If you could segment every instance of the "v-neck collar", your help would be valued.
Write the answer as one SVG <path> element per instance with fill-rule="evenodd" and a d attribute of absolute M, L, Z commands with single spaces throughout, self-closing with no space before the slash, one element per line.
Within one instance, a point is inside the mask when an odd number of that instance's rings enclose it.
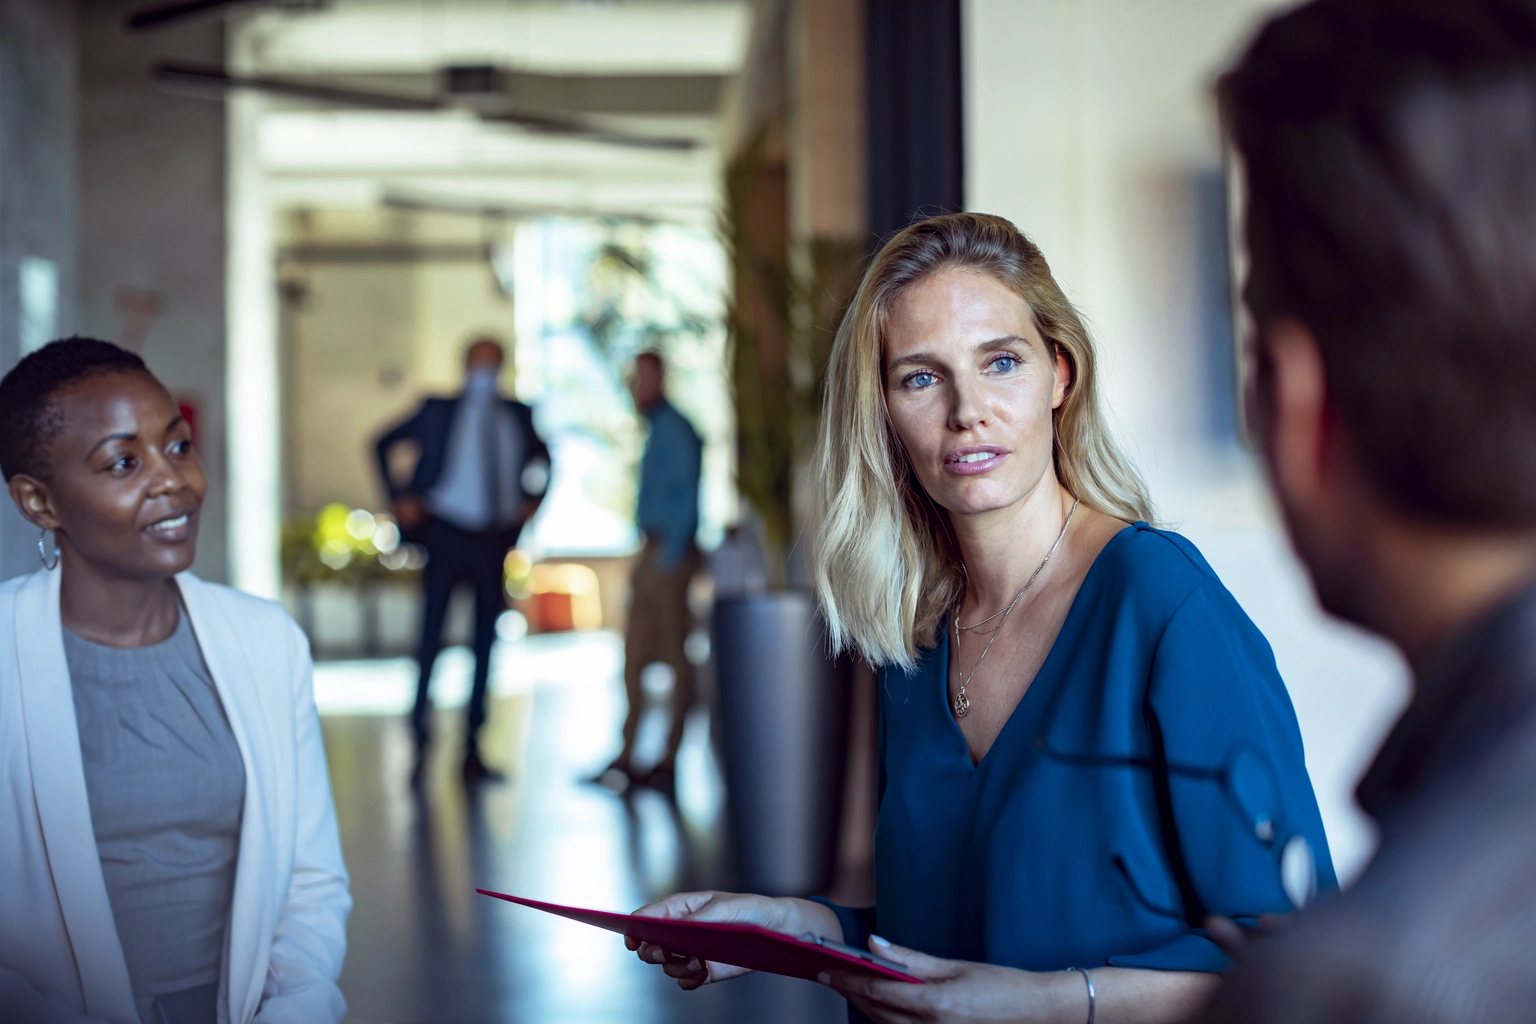
<path fill-rule="evenodd" d="M 937 674 L 938 694 L 942 714 L 946 721 L 948 734 L 959 744 L 961 755 L 973 773 L 987 764 L 993 752 L 1009 733 L 1023 727 L 1016 724 L 1027 707 L 1046 699 L 1034 697 L 1043 688 L 1053 688 L 1058 685 L 1061 672 L 1060 663 L 1064 657 L 1062 640 L 1071 632 L 1080 632 L 1084 594 L 1094 582 L 1105 553 L 1127 535 L 1147 527 L 1143 522 L 1137 522 L 1126 526 L 1111 537 L 1095 556 L 1076 593 L 1047 654 L 1026 691 L 1022 694 L 984 755 L 978 761 L 972 761 L 968 742 L 955 717 L 948 693 L 948 666 L 951 648 L 949 620 L 945 620 L 936 654 L 939 670 Z"/>

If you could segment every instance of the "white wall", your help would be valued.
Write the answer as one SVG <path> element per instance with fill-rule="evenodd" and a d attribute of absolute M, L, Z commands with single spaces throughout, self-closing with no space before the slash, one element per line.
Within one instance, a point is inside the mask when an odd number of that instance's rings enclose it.
<path fill-rule="evenodd" d="M 1322 616 L 1276 521 L 1253 459 L 1238 443 L 1234 432 L 1220 151 L 1209 90 L 1215 76 L 1237 53 L 1270 0 L 965 0 L 966 198 L 968 208 L 1008 216 L 1040 245 L 1063 287 L 1088 319 L 1103 353 L 1105 393 L 1128 447 L 1149 477 L 1162 518 L 1194 540 L 1270 641 L 1295 704 L 1336 864 L 1346 878 L 1356 874 L 1375 843 L 1368 822 L 1352 801 L 1354 783 L 1406 697 L 1406 670 L 1390 648 Z"/>
<path fill-rule="evenodd" d="M 312 253 L 330 247 L 440 246 L 472 251 L 484 244 L 486 228 L 477 218 L 429 213 L 362 209 L 290 211 L 280 216 L 278 238 L 284 257 L 283 279 L 302 292 L 302 299 L 282 313 L 285 516 L 310 515 L 332 501 L 377 510 L 387 506 L 375 466 L 373 444 L 380 433 L 415 410 L 426 394 L 455 394 L 463 385 L 463 349 L 473 337 L 489 334 L 511 344 L 515 337 L 514 305 L 485 261 L 471 259 L 366 262 L 300 258 L 307 245 Z M 502 386 L 515 395 L 516 367 L 509 361 Z"/>

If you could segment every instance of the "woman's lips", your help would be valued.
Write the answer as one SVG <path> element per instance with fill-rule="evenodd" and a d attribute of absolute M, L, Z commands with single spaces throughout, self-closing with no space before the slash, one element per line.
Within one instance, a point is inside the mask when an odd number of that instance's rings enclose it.
<path fill-rule="evenodd" d="M 949 454 L 945 460 L 945 470 L 957 475 L 978 475 L 989 471 L 1001 463 L 1008 453 L 1000 449 L 988 447 L 965 448 Z"/>
<path fill-rule="evenodd" d="M 184 541 L 190 537 L 192 526 L 192 512 L 163 519 L 145 528 L 145 532 L 157 540 L 174 543 Z"/>

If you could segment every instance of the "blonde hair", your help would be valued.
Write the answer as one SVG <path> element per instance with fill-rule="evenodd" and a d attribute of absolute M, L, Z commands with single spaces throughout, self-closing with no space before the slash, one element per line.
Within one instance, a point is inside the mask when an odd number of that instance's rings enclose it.
<path fill-rule="evenodd" d="M 1053 464 L 1062 487 L 1085 505 L 1124 520 L 1152 520 L 1151 503 L 1140 475 L 1118 448 L 1105 421 L 1098 394 L 1095 349 L 1082 320 L 1056 283 L 1040 250 L 1005 218 L 962 212 L 914 222 L 885 243 L 868 268 L 835 338 L 828 369 L 825 399 L 812 471 L 813 515 L 818 530 L 815 564 L 816 587 L 835 647 L 855 650 L 874 665 L 913 666 L 918 647 L 935 644 L 939 625 L 962 591 L 963 569 L 948 514 L 924 491 L 890 422 L 885 401 L 884 343 L 891 310 L 898 297 L 916 282 L 943 269 L 973 270 L 990 274 L 1024 300 L 1045 343 L 1068 358 L 1073 374 L 1065 399 L 1053 413 Z"/>

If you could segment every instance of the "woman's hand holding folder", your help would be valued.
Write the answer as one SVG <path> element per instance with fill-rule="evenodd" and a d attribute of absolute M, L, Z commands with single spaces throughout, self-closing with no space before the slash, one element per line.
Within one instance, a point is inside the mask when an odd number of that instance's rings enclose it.
<path fill-rule="evenodd" d="M 791 935 L 824 938 L 842 942 L 842 928 L 836 916 L 829 908 L 808 900 L 706 891 L 675 894 L 636 910 L 635 915 L 652 917 L 754 925 Z M 686 991 L 749 973 L 748 969 L 676 955 L 661 946 L 626 937 L 625 943 L 644 962 L 658 965 Z"/>

